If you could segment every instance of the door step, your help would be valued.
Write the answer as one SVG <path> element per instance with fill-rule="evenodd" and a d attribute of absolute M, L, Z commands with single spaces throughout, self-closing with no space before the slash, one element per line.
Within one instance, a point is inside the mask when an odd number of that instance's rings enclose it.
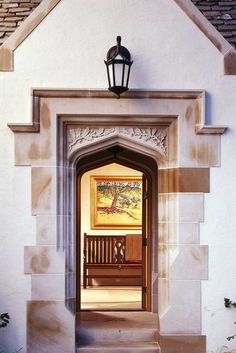
<path fill-rule="evenodd" d="M 158 344 L 158 315 L 146 312 L 80 312 L 77 316 L 76 334 L 77 348 L 76 353 L 136 353 L 160 353 L 160 348 Z"/>
<path fill-rule="evenodd" d="M 127 344 L 126 345 L 122 344 L 115 344 L 115 342 L 112 344 L 108 344 L 100 343 L 94 344 L 84 347 L 78 347 L 76 351 L 76 353 L 161 353 L 160 348 L 158 344 L 157 343 L 153 343 L 143 342 L 135 343 L 127 342 Z"/>

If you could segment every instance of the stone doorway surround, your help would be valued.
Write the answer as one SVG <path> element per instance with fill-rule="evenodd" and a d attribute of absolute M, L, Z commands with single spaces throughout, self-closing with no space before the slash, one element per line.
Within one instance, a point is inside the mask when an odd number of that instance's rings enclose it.
<path fill-rule="evenodd" d="M 225 127 L 205 125 L 205 100 L 203 91 L 142 91 L 136 90 L 127 92 L 119 101 L 108 92 L 101 90 L 33 90 L 33 107 L 32 124 L 8 124 L 15 135 L 15 164 L 19 166 L 29 166 L 31 170 L 32 214 L 36 220 L 36 246 L 25 246 L 25 273 L 31 275 L 32 285 L 31 299 L 27 303 L 27 353 L 71 353 L 75 351 L 75 324 L 74 305 L 76 296 L 75 277 L 75 240 L 76 225 L 75 221 L 76 179 L 76 166 L 82 156 L 94 148 L 94 143 L 100 149 L 115 142 L 124 145 L 156 160 L 158 167 L 158 223 L 155 228 L 159 243 L 154 250 L 158 263 L 152 274 L 153 298 L 160 322 L 160 345 L 163 353 L 205 353 L 205 337 L 201 335 L 201 281 L 208 278 L 208 246 L 199 244 L 199 223 L 204 221 L 204 193 L 209 192 L 209 169 L 220 165 L 220 135 L 224 133 Z"/>

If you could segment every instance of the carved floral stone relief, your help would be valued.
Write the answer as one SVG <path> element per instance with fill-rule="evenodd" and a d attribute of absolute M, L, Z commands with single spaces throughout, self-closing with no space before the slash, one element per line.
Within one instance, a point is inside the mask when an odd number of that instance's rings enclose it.
<path fill-rule="evenodd" d="M 167 142 L 168 130 L 163 128 L 163 129 L 152 127 L 145 128 L 143 127 L 133 127 L 119 126 L 117 127 L 70 127 L 68 130 L 68 143 L 67 147 L 69 153 L 74 151 L 76 148 L 91 144 L 104 139 L 108 137 L 117 136 L 129 138 L 154 149 L 161 153 L 162 155 L 167 156 L 168 151 L 167 146 Z"/>

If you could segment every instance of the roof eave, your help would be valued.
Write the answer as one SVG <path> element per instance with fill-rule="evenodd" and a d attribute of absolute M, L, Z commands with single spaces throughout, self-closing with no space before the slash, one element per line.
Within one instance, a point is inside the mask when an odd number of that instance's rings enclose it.
<path fill-rule="evenodd" d="M 42 21 L 50 12 L 61 0 L 43 0 L 36 8 L 24 21 L 8 39 L 4 42 L 0 48 L 0 71 L 14 71 L 14 51 L 32 32 Z"/>
<path fill-rule="evenodd" d="M 194 23 L 204 34 L 211 42 L 221 53 L 223 55 L 224 63 L 224 74 L 229 75 L 236 75 L 236 51 L 230 44 L 214 26 L 210 22 L 200 11 L 192 2 L 191 0 L 174 0 L 176 3 Z"/>

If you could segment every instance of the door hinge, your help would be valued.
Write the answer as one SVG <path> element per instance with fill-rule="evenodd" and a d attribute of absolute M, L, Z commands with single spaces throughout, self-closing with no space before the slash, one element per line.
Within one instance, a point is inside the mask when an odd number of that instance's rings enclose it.
<path fill-rule="evenodd" d="M 142 239 L 143 245 L 144 246 L 146 247 L 148 245 L 148 241 L 147 238 L 144 238 Z"/>
<path fill-rule="evenodd" d="M 143 294 L 145 295 L 147 292 L 147 287 L 145 286 L 143 286 L 142 289 Z"/>
<path fill-rule="evenodd" d="M 148 199 L 149 195 L 147 191 L 146 191 L 144 192 L 143 193 L 143 198 L 144 200 Z"/>

